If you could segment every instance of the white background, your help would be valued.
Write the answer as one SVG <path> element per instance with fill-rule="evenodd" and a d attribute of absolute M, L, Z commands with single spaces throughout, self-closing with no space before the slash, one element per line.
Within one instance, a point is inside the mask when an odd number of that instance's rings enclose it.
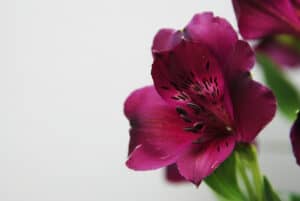
<path fill-rule="evenodd" d="M 198 190 L 191 184 L 175 186 L 167 184 L 163 178 L 162 171 L 136 172 L 127 169 L 124 164 L 127 155 L 128 133 L 129 124 L 123 115 L 123 102 L 132 90 L 152 83 L 150 74 L 151 64 L 151 56 L 150 49 L 153 37 L 157 30 L 162 27 L 182 28 L 194 14 L 201 11 L 210 10 L 217 15 L 226 17 L 237 28 L 230 1 L 211 0 L 183 1 L 152 0 L 148 1 L 135 0 L 68 0 L 9 0 L 0 0 L 0 145 L 0 201 L 115 201 L 119 200 L 142 201 L 153 201 L 182 200 L 186 201 L 213 200 L 206 186 L 202 184 Z M 283 190 L 298 190 L 300 175 L 289 147 L 288 140 L 289 123 L 279 117 L 262 133 L 260 155 L 263 169 L 277 187 Z M 259 73 L 255 72 L 254 77 L 259 79 Z"/>

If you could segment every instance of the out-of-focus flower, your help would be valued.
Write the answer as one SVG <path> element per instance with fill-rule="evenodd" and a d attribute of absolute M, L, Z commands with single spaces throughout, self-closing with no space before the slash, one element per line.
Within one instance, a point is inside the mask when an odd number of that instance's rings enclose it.
<path fill-rule="evenodd" d="M 300 66 L 300 49 L 299 51 L 300 45 L 298 49 L 297 47 L 296 49 L 295 44 L 296 43 L 292 44 L 290 42 L 282 41 L 281 38 L 283 37 L 287 37 L 291 39 L 293 39 L 289 36 L 273 36 L 275 37 L 270 37 L 263 40 L 257 45 L 255 49 L 256 51 L 264 54 L 274 61 L 278 66 L 283 68 L 285 67 L 292 68 L 296 68 Z"/>
<path fill-rule="evenodd" d="M 297 118 L 292 127 L 290 135 L 291 141 L 292 146 L 294 154 L 296 158 L 297 164 L 300 165 L 300 112 L 298 112 L 298 114 Z"/>
<path fill-rule="evenodd" d="M 300 67 L 300 43 L 299 39 L 300 35 L 300 3 L 296 0 L 232 0 L 238 23 L 238 25 L 241 35 L 246 39 L 261 39 L 256 48 L 256 51 L 262 53 L 270 58 L 281 67 Z"/>
<path fill-rule="evenodd" d="M 273 118 L 276 108 L 276 101 L 271 91 L 252 79 L 249 72 L 254 63 L 254 53 L 246 42 L 239 40 L 236 33 L 226 20 L 215 16 L 211 13 L 196 14 L 182 32 L 171 29 L 161 29 L 155 37 L 152 48 L 153 57 L 152 74 L 154 85 L 142 88 L 135 91 L 129 96 L 125 103 L 125 114 L 131 125 L 129 150 L 130 154 L 126 163 L 129 168 L 136 170 L 147 170 L 160 168 L 176 163 L 181 176 L 199 186 L 202 179 L 211 174 L 231 153 L 237 142 L 252 142 L 262 128 Z"/>
<path fill-rule="evenodd" d="M 236 16 L 238 21 L 238 25 L 241 35 L 246 39 L 256 39 L 261 38 L 272 35 L 279 34 L 290 34 L 300 36 L 300 15 L 299 11 L 300 7 L 300 3 L 299 0 L 232 0 Z"/>

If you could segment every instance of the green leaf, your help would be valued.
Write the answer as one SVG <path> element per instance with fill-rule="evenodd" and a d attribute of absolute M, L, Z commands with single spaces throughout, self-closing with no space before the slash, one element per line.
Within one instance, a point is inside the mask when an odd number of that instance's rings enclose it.
<path fill-rule="evenodd" d="M 236 151 L 239 170 L 240 175 L 245 185 L 250 201 L 255 200 L 262 201 L 264 196 L 263 189 L 263 177 L 262 177 L 258 162 L 257 155 L 256 147 L 254 144 L 240 143 L 236 146 Z M 252 178 L 250 180 L 248 176 L 250 176 L 247 172 L 251 173 Z"/>
<path fill-rule="evenodd" d="M 291 193 L 290 196 L 290 201 L 300 201 L 300 195 L 299 194 Z"/>
<path fill-rule="evenodd" d="M 273 189 L 271 185 L 265 176 L 263 178 L 264 187 L 265 201 L 281 201 L 279 197 Z"/>
<path fill-rule="evenodd" d="M 245 201 L 244 195 L 243 194 L 239 188 L 236 172 L 236 163 L 235 154 L 232 154 L 229 158 L 220 165 L 215 171 L 215 172 L 205 179 L 205 183 L 217 194 L 219 198 L 222 198 L 219 200 L 238 201 Z"/>
<path fill-rule="evenodd" d="M 279 67 L 278 65 L 273 62 L 267 56 L 262 53 L 258 53 L 257 56 L 257 60 L 258 62 L 262 67 L 264 75 L 266 81 L 268 86 L 272 89 L 277 99 L 279 109 L 285 116 L 291 120 L 294 120 L 296 117 L 296 112 L 299 108 L 300 104 L 300 97 L 298 91 L 288 79 L 285 74 Z"/>

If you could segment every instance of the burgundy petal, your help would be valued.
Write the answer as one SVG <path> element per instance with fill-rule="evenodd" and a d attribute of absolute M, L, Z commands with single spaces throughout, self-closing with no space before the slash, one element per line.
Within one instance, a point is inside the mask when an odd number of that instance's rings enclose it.
<path fill-rule="evenodd" d="M 253 66 L 254 66 L 255 60 L 255 56 L 254 52 L 247 42 L 239 40 L 235 43 L 235 45 L 233 50 L 231 53 L 228 57 L 228 62 L 225 70 L 224 71 L 226 74 L 229 82 L 237 76 L 241 74 L 242 73 L 250 71 Z"/>
<path fill-rule="evenodd" d="M 185 150 L 188 145 L 198 138 L 198 136 L 184 130 L 186 124 L 178 115 L 175 108 L 166 103 L 157 93 L 152 85 L 151 87 L 146 87 L 135 91 L 129 96 L 125 103 L 125 114 L 131 123 L 129 150 L 130 148 L 130 155 L 127 164 L 128 167 L 136 170 L 142 170 L 159 168 L 175 162 L 176 158 Z"/>
<path fill-rule="evenodd" d="M 251 79 L 250 74 L 243 74 L 232 83 L 231 88 L 231 96 L 234 108 L 234 112 L 236 124 L 238 127 L 238 140 L 244 142 L 249 142 L 253 141 L 256 136 L 259 132 L 267 123 L 271 121 L 275 114 L 276 110 L 276 100 L 271 90 Z"/>
<path fill-rule="evenodd" d="M 264 40 L 256 47 L 256 51 L 261 52 L 265 54 L 282 67 L 299 67 L 300 63 L 300 54 L 298 50 L 273 38 L 269 38 Z"/>
<path fill-rule="evenodd" d="M 215 55 L 221 63 L 226 62 L 227 58 L 228 52 L 231 52 L 238 38 L 236 33 L 232 27 L 225 19 L 218 17 L 214 17 L 212 13 L 208 12 L 204 12 L 206 13 L 196 14 L 186 27 L 184 31 L 186 38 L 191 40 L 195 42 L 199 42 L 207 46 Z"/>
<path fill-rule="evenodd" d="M 300 0 L 292 0 L 293 3 L 295 8 L 298 9 L 300 8 Z"/>
<path fill-rule="evenodd" d="M 158 31 L 158 32 L 155 36 L 153 41 L 152 50 L 153 53 L 167 51 L 175 47 L 180 41 L 182 37 L 182 33 L 181 31 L 177 31 L 173 29 L 162 29 Z"/>
<path fill-rule="evenodd" d="M 297 164 L 300 165 L 300 112 L 298 112 L 298 114 L 297 118 L 292 127 L 291 130 L 290 134 L 291 142 L 294 154 L 295 155 Z"/>
<path fill-rule="evenodd" d="M 186 182 L 185 178 L 179 174 L 178 168 L 176 164 L 173 164 L 168 166 L 167 167 L 165 170 L 165 174 L 167 181 L 168 181 L 172 183 Z"/>
<path fill-rule="evenodd" d="M 233 2 L 234 8 L 238 22 L 239 29 L 242 36 L 247 39 L 254 39 L 263 37 L 269 35 L 284 33 L 299 33 L 300 22 L 297 13 L 296 15 L 296 10 L 290 0 L 275 0 L 271 1 L 269 0 L 265 1 L 259 0 L 232 0 Z"/>
<path fill-rule="evenodd" d="M 226 136 L 222 138 L 216 138 L 211 141 L 204 144 L 194 144 L 193 147 L 182 156 L 178 159 L 177 163 L 179 171 L 186 179 L 192 182 L 197 186 L 201 183 L 202 179 L 208 176 L 231 154 L 235 144 L 235 140 L 234 136 L 230 135 L 231 136 Z"/>
<path fill-rule="evenodd" d="M 154 82 L 154 84 L 159 94 L 168 102 L 183 105 L 192 102 L 204 107 L 226 123 L 230 124 L 233 118 L 231 102 L 226 84 L 224 80 L 223 72 L 215 57 L 209 52 L 206 47 L 198 43 L 182 40 L 180 44 L 173 48 L 172 51 L 156 54 L 154 58 L 154 62 L 152 66 L 152 75 Z"/>

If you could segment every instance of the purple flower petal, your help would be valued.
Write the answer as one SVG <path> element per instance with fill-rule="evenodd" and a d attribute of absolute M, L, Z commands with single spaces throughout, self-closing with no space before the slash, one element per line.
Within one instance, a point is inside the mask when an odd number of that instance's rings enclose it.
<path fill-rule="evenodd" d="M 228 58 L 228 62 L 225 69 L 224 68 L 224 72 L 227 76 L 228 82 L 232 82 L 230 81 L 236 78 L 235 77 L 243 73 L 250 71 L 254 65 L 255 61 L 255 56 L 254 52 L 249 45 L 249 44 L 244 41 L 238 40 L 235 44 L 233 51 L 229 54 Z"/>
<path fill-rule="evenodd" d="M 231 153 L 234 147 L 235 143 L 234 136 L 228 136 L 221 138 L 217 138 L 207 143 L 202 145 L 194 144 L 192 149 L 191 149 L 178 159 L 177 164 L 179 171 L 185 178 L 193 183 L 198 186 L 204 178 L 211 174 L 215 170 Z"/>
<path fill-rule="evenodd" d="M 160 29 L 154 38 L 152 47 L 152 51 L 153 53 L 167 51 L 175 47 L 181 40 L 182 36 L 182 32 L 174 30 L 175 29 Z"/>
<path fill-rule="evenodd" d="M 187 39 L 194 42 L 198 42 L 205 45 L 211 51 L 212 51 L 221 63 L 226 62 L 227 58 L 228 52 L 231 52 L 238 38 L 236 33 L 232 27 L 225 19 L 218 17 L 214 17 L 212 12 L 204 12 L 206 13 L 196 14 L 189 23 L 184 30 L 185 35 Z"/>
<path fill-rule="evenodd" d="M 271 90 L 251 79 L 249 74 L 242 75 L 232 83 L 231 88 L 231 96 L 233 104 L 236 124 L 238 127 L 238 139 L 239 141 L 251 143 L 259 132 L 267 123 L 271 121 L 275 114 L 276 110 L 276 100 Z"/>
<path fill-rule="evenodd" d="M 176 164 L 172 164 L 172 165 L 167 166 L 165 170 L 165 174 L 167 181 L 171 182 L 172 183 L 177 183 L 186 182 L 185 178 L 179 173 L 178 168 Z"/>
<path fill-rule="evenodd" d="M 293 148 L 293 152 L 295 156 L 297 164 L 300 165 L 300 114 L 299 112 L 296 120 L 293 125 L 291 129 L 290 135 L 292 147 Z"/>
<path fill-rule="evenodd" d="M 290 67 L 288 68 L 298 67 L 300 64 L 300 54 L 297 50 L 290 46 L 282 43 L 277 40 L 273 38 L 269 38 L 264 40 L 256 47 L 256 51 L 261 52 L 265 54 L 282 67 Z"/>
<path fill-rule="evenodd" d="M 239 29 L 242 36 L 247 39 L 254 39 L 264 37 L 270 35 L 284 33 L 300 33 L 300 25 L 299 18 L 296 12 L 297 12 L 290 0 L 275 0 L 271 1 L 269 0 L 265 1 L 259 0 L 232 0 L 233 2 L 234 8 L 238 22 Z"/>
<path fill-rule="evenodd" d="M 136 170 L 145 170 L 159 168 L 174 163 L 180 153 L 184 151 L 192 142 L 199 137 L 184 130 L 185 124 L 177 113 L 175 108 L 166 103 L 157 93 L 153 87 L 145 87 L 134 92 L 129 96 L 125 103 L 125 114 L 131 124 L 129 149 L 130 151 L 130 155 L 126 164 L 129 167 Z"/>
<path fill-rule="evenodd" d="M 203 46 L 198 43 L 182 40 L 180 44 L 171 50 L 173 51 L 157 54 L 155 55 L 152 67 L 152 75 L 156 89 L 161 96 L 167 101 L 174 104 L 186 106 L 189 103 L 193 102 L 204 107 L 209 111 L 217 116 L 229 124 L 233 121 L 232 108 L 227 87 L 224 81 L 223 72 L 214 56 Z"/>

